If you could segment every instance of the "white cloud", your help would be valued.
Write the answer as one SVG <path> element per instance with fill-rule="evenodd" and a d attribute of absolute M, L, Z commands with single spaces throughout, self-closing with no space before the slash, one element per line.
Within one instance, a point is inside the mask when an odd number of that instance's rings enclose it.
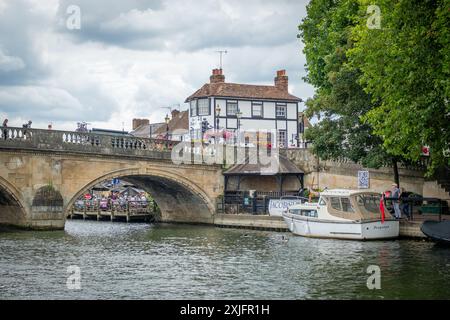
<path fill-rule="evenodd" d="M 272 84 L 277 69 L 287 69 L 292 93 L 302 98 L 313 95 L 313 89 L 303 82 L 305 58 L 301 52 L 301 42 L 296 38 L 297 27 L 305 11 L 306 4 L 299 1 L 233 0 L 207 1 L 148 1 L 144 0 L 122 1 L 53 0 L 49 1 L 25 0 L 4 3 L 0 0 L 0 117 L 9 117 L 12 123 L 20 125 L 22 120 L 32 119 L 35 125 L 45 127 L 51 121 L 55 129 L 74 129 L 77 121 L 89 121 L 92 126 L 115 129 L 130 129 L 132 117 L 149 117 L 154 121 L 161 121 L 168 111 L 165 107 L 183 103 L 188 96 L 209 80 L 211 69 L 218 66 L 218 49 L 229 49 L 224 61 L 225 74 L 229 82 Z M 81 30 L 65 29 L 66 7 L 73 4 L 81 7 Z"/>
<path fill-rule="evenodd" d="M 0 50 L 0 72 L 4 72 L 17 71 L 22 69 L 25 68 L 25 64 L 21 58 L 13 56 L 9 56 L 3 53 L 1 49 Z"/>

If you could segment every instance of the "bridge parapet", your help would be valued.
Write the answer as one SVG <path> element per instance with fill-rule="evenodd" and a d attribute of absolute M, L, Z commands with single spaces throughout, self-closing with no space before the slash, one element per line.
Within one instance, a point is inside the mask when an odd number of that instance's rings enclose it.
<path fill-rule="evenodd" d="M 32 150 L 41 150 L 59 152 L 68 152 L 88 154 L 96 154 L 115 155 L 145 157 L 146 158 L 171 160 L 171 149 L 179 142 L 166 140 L 142 138 L 93 133 L 91 132 L 81 132 L 18 128 L 11 127 L 0 129 L 0 148 L 9 149 Z"/>

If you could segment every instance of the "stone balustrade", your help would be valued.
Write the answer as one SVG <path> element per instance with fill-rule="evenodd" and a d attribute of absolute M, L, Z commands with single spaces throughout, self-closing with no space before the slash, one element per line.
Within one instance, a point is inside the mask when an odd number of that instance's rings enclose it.
<path fill-rule="evenodd" d="M 93 133 L 91 132 L 76 132 L 38 129 L 18 128 L 0 128 L 0 148 L 13 149 L 34 150 L 38 149 L 57 152 L 71 152 L 89 154 L 123 155 L 154 158 L 161 159 L 170 159 L 171 152 L 169 151 L 179 142 L 167 140 L 153 139 Z"/>

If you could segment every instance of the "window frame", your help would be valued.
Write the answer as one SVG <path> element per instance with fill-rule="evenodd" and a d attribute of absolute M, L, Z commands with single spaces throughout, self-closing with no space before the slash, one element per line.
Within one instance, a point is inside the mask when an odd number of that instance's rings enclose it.
<path fill-rule="evenodd" d="M 261 101 L 252 101 L 251 106 L 251 110 L 252 118 L 264 118 L 264 103 Z M 254 108 L 255 107 L 260 107 L 260 115 L 255 115 Z"/>
<path fill-rule="evenodd" d="M 331 196 L 330 199 L 330 204 L 331 208 L 340 212 L 342 212 L 342 206 L 341 201 L 339 196 Z M 333 204 L 333 199 L 337 199 L 337 202 L 339 204 L 339 208 L 337 208 L 333 205 L 337 203 L 334 203 Z"/>
<path fill-rule="evenodd" d="M 210 116 L 211 114 L 211 112 L 210 99 L 206 98 L 204 99 L 197 99 L 197 116 Z M 207 105 L 207 113 L 200 113 L 200 101 L 205 101 Z"/>
<path fill-rule="evenodd" d="M 198 102 L 197 104 L 198 100 L 196 98 L 195 100 L 191 100 L 190 103 L 190 117 L 197 117 L 198 115 Z M 191 111 L 195 110 L 195 114 Z M 194 107 L 193 105 L 194 102 Z"/>
<path fill-rule="evenodd" d="M 285 103 L 276 103 L 275 110 L 275 115 L 276 119 L 287 119 L 287 104 Z M 279 108 L 283 108 L 281 109 L 284 110 L 284 115 L 279 115 L 278 112 Z"/>
<path fill-rule="evenodd" d="M 237 114 L 239 111 L 239 104 L 238 100 L 227 100 L 226 103 L 226 116 L 228 117 L 237 118 Z M 232 115 L 229 111 L 229 109 L 231 105 L 236 105 L 236 112 L 233 114 Z"/>
<path fill-rule="evenodd" d="M 288 146 L 287 135 L 287 130 L 283 129 L 278 129 L 277 132 L 277 142 L 278 148 L 286 148 Z M 284 134 L 284 140 L 282 145 L 280 142 L 280 133 L 283 132 Z"/>

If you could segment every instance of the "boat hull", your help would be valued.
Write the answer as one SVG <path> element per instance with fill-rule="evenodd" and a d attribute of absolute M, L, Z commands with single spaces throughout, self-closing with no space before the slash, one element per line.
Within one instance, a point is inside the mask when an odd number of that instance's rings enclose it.
<path fill-rule="evenodd" d="M 283 213 L 283 217 L 288 226 L 289 230 L 296 235 L 307 237 L 343 239 L 356 240 L 367 240 L 390 239 L 397 238 L 399 235 L 399 222 L 395 220 L 388 220 L 383 223 L 380 221 L 359 222 L 355 221 L 331 221 L 307 218 L 287 213 Z"/>
<path fill-rule="evenodd" d="M 421 230 L 426 236 L 432 240 L 441 244 L 450 245 L 450 221 L 444 221 L 440 222 L 434 221 L 426 221 L 421 225 Z"/>

